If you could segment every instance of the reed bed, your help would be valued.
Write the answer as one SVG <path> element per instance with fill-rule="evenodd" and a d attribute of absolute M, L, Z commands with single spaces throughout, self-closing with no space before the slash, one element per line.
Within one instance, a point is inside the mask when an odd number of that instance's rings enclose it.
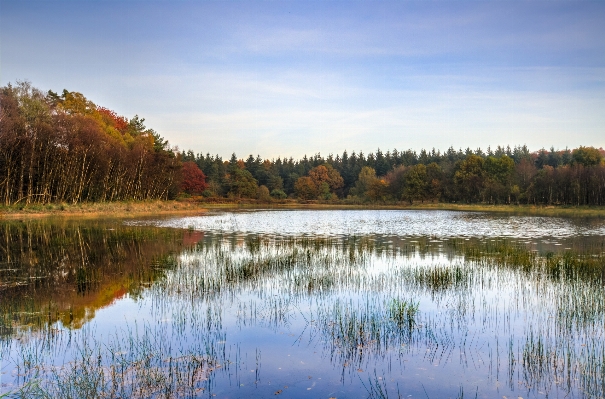
<path fill-rule="evenodd" d="M 208 235 L 170 258 L 168 267 L 132 296 L 147 304 L 153 320 L 170 320 L 136 329 L 120 330 L 100 341 L 81 330 L 71 330 L 55 322 L 40 326 L 38 333 L 23 341 L 5 340 L 2 358 L 17 366 L 19 376 L 9 397 L 200 397 L 210 395 L 218 389 L 221 372 L 240 382 L 242 372 L 250 363 L 229 338 L 233 332 L 260 327 L 275 334 L 283 330 L 295 331 L 295 342 L 320 349 L 326 361 L 342 371 L 342 382 L 354 380 L 366 389 L 369 397 L 400 397 L 402 388 L 397 379 L 405 377 L 405 361 L 410 358 L 446 367 L 454 361 L 463 369 L 480 368 L 488 381 L 503 383 L 512 392 L 534 395 L 540 392 L 550 396 L 605 397 L 605 256 L 597 249 L 581 253 L 564 251 L 541 254 L 512 239 L 475 240 L 417 237 L 400 243 L 385 237 L 290 237 L 224 234 Z M 488 385 L 466 387 L 457 383 L 451 396 L 489 397 Z M 395 377 L 388 379 L 375 367 L 386 364 L 393 365 L 383 373 Z M 257 352 L 254 369 L 260 375 L 262 360 Z M 36 312 L 35 305 L 20 304 L 20 308 Z M 69 353 L 67 362 L 57 358 L 57 353 Z M 16 337 L 15 330 L 6 331 L 7 336 Z M 72 333 L 77 337 L 70 340 L 65 336 Z"/>

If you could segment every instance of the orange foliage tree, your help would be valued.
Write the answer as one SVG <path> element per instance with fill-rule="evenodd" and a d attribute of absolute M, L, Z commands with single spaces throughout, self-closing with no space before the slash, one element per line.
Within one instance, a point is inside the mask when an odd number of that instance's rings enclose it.
<path fill-rule="evenodd" d="M 338 171 L 328 164 L 324 165 L 320 165 L 311 169 L 308 175 L 300 178 L 295 182 L 295 192 L 300 198 L 307 199 L 314 199 L 318 198 L 325 199 L 330 199 L 334 196 L 336 196 L 336 191 L 342 188 L 344 184 L 343 179 Z"/>
<path fill-rule="evenodd" d="M 190 161 L 183 163 L 182 176 L 182 181 L 180 186 L 181 190 L 189 194 L 201 194 L 208 186 L 206 182 L 206 177 L 202 171 L 199 168 L 195 162 Z"/>
<path fill-rule="evenodd" d="M 26 204 L 35 203 L 131 200 L 172 198 L 178 193 L 181 170 L 181 162 L 169 147 L 167 142 L 154 131 L 145 127 L 142 120 L 136 116 L 130 121 L 110 110 L 97 106 L 80 93 L 64 90 L 61 96 L 51 91 L 44 93 L 27 82 L 19 82 L 14 86 L 10 85 L 0 88 L 0 177 L 0 200 L 7 205 L 18 203 Z"/>

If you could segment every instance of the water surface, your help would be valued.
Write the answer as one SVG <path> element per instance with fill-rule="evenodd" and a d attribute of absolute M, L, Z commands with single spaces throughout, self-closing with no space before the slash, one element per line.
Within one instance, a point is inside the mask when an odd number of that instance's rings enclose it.
<path fill-rule="evenodd" d="M 107 395 L 137 397 L 376 397 L 602 397 L 605 391 L 605 295 L 603 290 L 605 222 L 598 220 L 493 215 L 482 213 L 433 211 L 248 211 L 222 212 L 196 217 L 149 219 L 125 223 L 119 221 L 52 223 L 37 221 L 1 225 L 0 307 L 2 311 L 1 392 L 34 387 L 33 381 L 54 394 L 63 392 L 55 381 L 92 381 L 83 374 L 84 365 L 107 377 L 99 383 Z"/>
<path fill-rule="evenodd" d="M 235 212 L 217 212 L 206 215 L 160 220 L 149 223 L 158 226 L 184 228 L 191 228 L 202 231 L 289 235 L 356 236 L 371 234 L 401 236 L 466 237 L 499 237 L 532 238 L 552 237 L 561 238 L 583 236 L 605 236 L 605 219 L 579 219 L 555 217 L 507 215 L 479 212 L 403 210 L 250 210 Z M 147 224 L 148 221 L 133 224 Z"/>

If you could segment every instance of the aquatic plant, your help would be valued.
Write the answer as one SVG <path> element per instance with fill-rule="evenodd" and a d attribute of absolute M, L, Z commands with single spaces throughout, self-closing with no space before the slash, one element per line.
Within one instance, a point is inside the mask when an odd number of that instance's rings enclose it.
<path fill-rule="evenodd" d="M 433 365 L 448 365 L 452 358 L 460 359 L 460 369 L 481 368 L 490 379 L 507 380 L 510 390 L 604 397 L 605 365 L 605 294 L 602 288 L 605 260 L 601 248 L 540 253 L 524 243 L 510 239 L 467 240 L 420 237 L 401 239 L 390 237 L 286 237 L 266 235 L 205 234 L 177 254 L 169 253 L 150 259 L 144 256 L 147 242 L 167 241 L 166 250 L 179 243 L 179 236 L 140 236 L 124 246 L 116 235 L 115 251 L 124 257 L 111 258 L 113 263 L 135 258 L 139 263 L 131 269 L 106 263 L 103 256 L 85 256 L 87 264 L 78 280 L 78 267 L 73 266 L 73 279 L 65 282 L 87 299 L 101 288 L 100 282 L 116 270 L 124 271 L 132 283 L 127 295 L 147 309 L 155 323 L 140 330 L 120 330 L 103 340 L 93 333 L 87 340 L 77 323 L 57 323 L 63 319 L 54 313 L 57 306 L 23 295 L 1 305 L 0 327 L 6 332 L 2 356 L 19 368 L 21 392 L 58 397 L 111 397 L 200 397 L 217 389 L 220 372 L 237 381 L 246 367 L 253 385 L 260 386 L 262 364 L 272 360 L 257 349 L 254 358 L 247 360 L 229 334 L 258 328 L 275 335 L 286 330 L 293 336 L 289 345 L 299 345 L 319 351 L 323 359 L 341 372 L 341 381 L 361 381 L 370 397 L 395 396 L 396 382 L 406 377 L 404 362 L 407 357 Z M 375 364 L 389 364 L 390 383 L 368 372 Z M 75 251 L 79 242 L 63 234 L 63 252 Z M 465 394 L 462 385 L 455 385 L 459 398 Z M 67 357 L 68 361 L 57 360 L 57 352 Z M 23 276 L 37 269 L 20 270 Z M 35 325 L 25 315 L 34 315 Z M 18 342 L 14 337 L 28 337 Z"/>

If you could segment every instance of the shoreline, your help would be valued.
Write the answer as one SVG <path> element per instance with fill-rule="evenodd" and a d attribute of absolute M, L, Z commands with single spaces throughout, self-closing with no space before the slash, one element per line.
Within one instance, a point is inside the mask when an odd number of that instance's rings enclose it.
<path fill-rule="evenodd" d="M 20 219 L 55 217 L 82 218 L 129 218 L 162 215 L 202 213 L 215 209 L 288 209 L 343 210 L 438 210 L 483 212 L 539 216 L 596 217 L 605 218 L 605 207 L 594 207 L 511 205 L 460 204 L 442 203 L 416 203 L 412 205 L 403 203 L 383 204 L 352 204 L 344 202 L 317 202 L 313 201 L 303 202 L 296 201 L 262 202 L 250 200 L 215 202 L 207 202 L 192 200 L 157 200 L 153 201 L 96 203 L 32 205 L 25 207 L 0 207 L 0 219 Z"/>
<path fill-rule="evenodd" d="M 14 206 L 4 207 L 0 207 L 0 220 L 26 219 L 43 218 L 80 218 L 84 219 L 95 218 L 131 218 L 158 215 L 183 214 L 198 213 L 207 211 L 207 208 L 198 203 L 194 203 L 168 200 L 168 201 L 155 200 L 153 201 L 113 202 L 99 203 L 61 204 L 34 205 L 20 209 Z"/>

